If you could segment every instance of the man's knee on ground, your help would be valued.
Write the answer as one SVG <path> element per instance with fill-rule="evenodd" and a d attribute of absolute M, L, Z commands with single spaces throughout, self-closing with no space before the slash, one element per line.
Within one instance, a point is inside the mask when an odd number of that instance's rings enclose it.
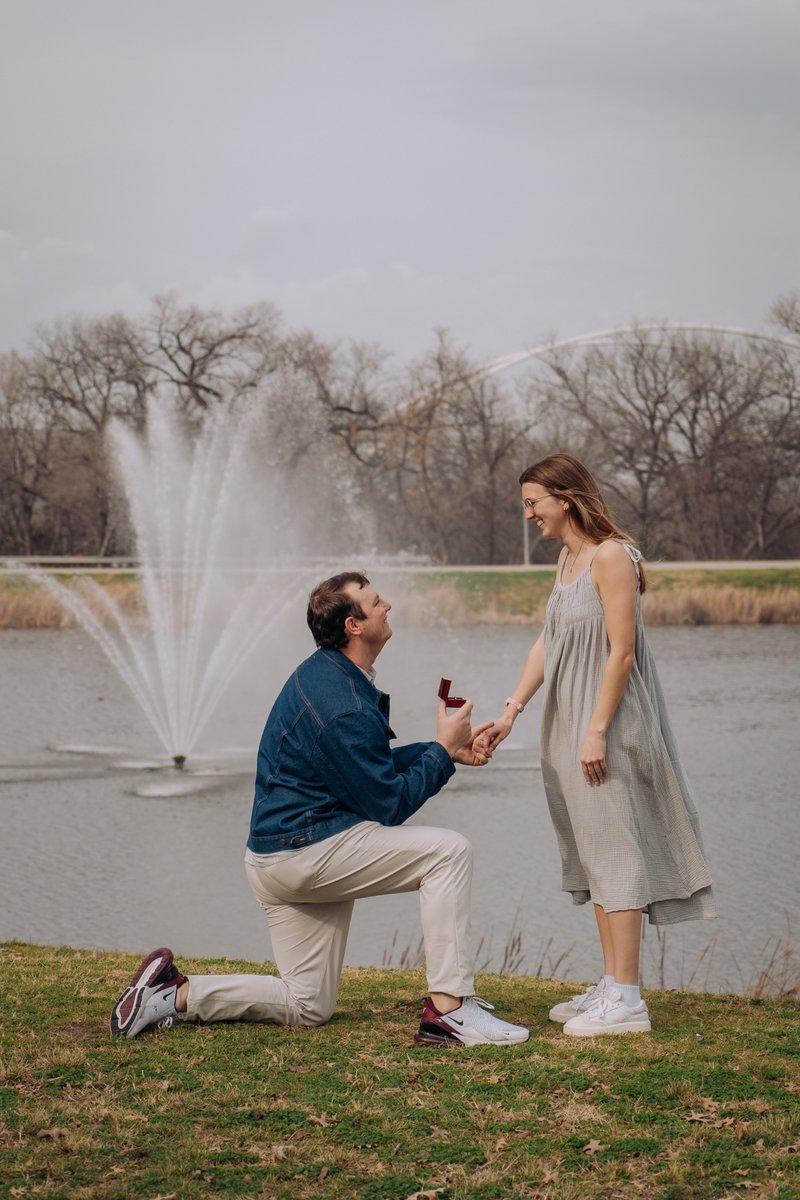
<path fill-rule="evenodd" d="M 304 1027 L 319 1027 L 329 1022 L 335 1010 L 336 1002 L 331 1003 L 323 1002 L 320 997 L 299 998 L 295 997 L 294 1002 L 300 1020 L 300 1024 Z"/>

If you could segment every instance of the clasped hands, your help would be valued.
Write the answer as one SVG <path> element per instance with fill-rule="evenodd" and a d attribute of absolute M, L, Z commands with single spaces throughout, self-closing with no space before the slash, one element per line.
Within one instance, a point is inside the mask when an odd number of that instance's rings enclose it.
<path fill-rule="evenodd" d="M 446 708 L 444 702 L 440 701 L 437 738 L 448 750 L 455 762 L 471 766 L 484 766 L 490 761 L 496 748 L 509 734 L 517 714 L 508 705 L 501 717 L 492 722 L 486 722 L 473 728 L 470 722 L 473 706 L 468 699 L 453 715 Z M 608 777 L 605 735 L 596 731 L 589 731 L 581 749 L 580 764 L 585 782 L 590 786 L 602 785 Z"/>
<path fill-rule="evenodd" d="M 469 766 L 484 766 L 492 759 L 494 748 L 507 736 L 513 722 L 509 721 L 507 727 L 502 717 L 499 721 L 489 721 L 474 727 L 470 724 L 474 704 L 468 700 L 458 709 L 448 709 L 442 699 L 439 703 L 436 740 L 443 745 L 456 763 Z"/>

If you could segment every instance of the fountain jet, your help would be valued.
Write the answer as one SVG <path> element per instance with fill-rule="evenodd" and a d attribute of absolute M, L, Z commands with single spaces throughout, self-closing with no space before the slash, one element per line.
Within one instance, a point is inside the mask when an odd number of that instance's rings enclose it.
<path fill-rule="evenodd" d="M 119 422 L 111 432 L 117 474 L 126 495 L 136 545 L 143 614 L 127 615 L 107 590 L 91 579 L 69 587 L 39 571 L 30 572 L 54 594 L 97 642 L 133 694 L 175 768 L 183 769 L 222 697 L 270 629 L 307 589 L 306 568 L 281 568 L 274 546 L 265 545 L 268 533 L 281 523 L 267 521 L 259 483 L 266 472 L 250 468 L 250 454 L 257 434 L 252 417 L 222 407 L 208 416 L 198 435 L 186 436 L 166 402 L 155 400 L 150 402 L 144 439 Z"/>

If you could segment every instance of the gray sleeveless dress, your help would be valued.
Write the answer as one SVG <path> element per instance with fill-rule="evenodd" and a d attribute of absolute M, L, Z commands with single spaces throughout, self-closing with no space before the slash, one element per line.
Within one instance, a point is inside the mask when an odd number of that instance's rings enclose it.
<path fill-rule="evenodd" d="M 562 859 L 562 885 L 577 905 L 592 901 L 607 911 L 644 909 L 653 924 L 666 924 L 715 916 L 710 877 L 702 848 L 699 820 L 668 718 L 664 698 L 642 622 L 640 598 L 637 591 L 635 663 L 607 733 L 608 778 L 602 785 L 590 787 L 583 778 L 579 757 L 597 699 L 608 652 L 602 604 L 592 582 L 591 565 L 570 585 L 563 585 L 558 576 L 546 612 L 541 758 L 544 785 Z M 641 556 L 635 548 L 622 542 L 636 565 Z"/>

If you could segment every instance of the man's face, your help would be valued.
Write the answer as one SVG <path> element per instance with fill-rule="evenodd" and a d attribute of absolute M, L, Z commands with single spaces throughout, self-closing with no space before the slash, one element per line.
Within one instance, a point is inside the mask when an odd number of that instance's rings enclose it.
<path fill-rule="evenodd" d="M 388 640 L 393 632 L 388 622 L 388 614 L 391 608 L 390 602 L 382 598 L 371 585 L 360 587 L 355 582 L 345 586 L 345 591 L 357 601 L 365 615 L 363 620 L 357 619 L 361 639 L 366 646 L 377 652 Z"/>

